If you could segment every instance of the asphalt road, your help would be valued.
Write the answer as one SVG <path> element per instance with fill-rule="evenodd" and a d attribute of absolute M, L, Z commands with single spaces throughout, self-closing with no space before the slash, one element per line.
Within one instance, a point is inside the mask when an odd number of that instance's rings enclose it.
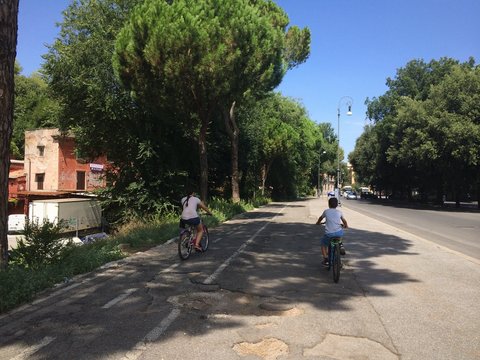
<path fill-rule="evenodd" d="M 363 200 L 343 200 L 343 205 L 352 209 L 396 227 L 407 231 L 438 244 L 480 260 L 480 211 L 475 211 L 467 209 L 451 209 L 434 208 L 428 209 L 422 208 L 408 207 L 408 204 L 395 204 L 386 200 L 377 200 L 373 201 Z"/>
<path fill-rule="evenodd" d="M 392 226 L 355 210 L 347 203 L 342 209 L 351 227 L 344 236 L 347 251 L 339 284 L 333 283 L 331 274 L 322 268 L 319 244 L 322 228 L 314 223 L 326 205 L 326 199 L 313 199 L 305 201 L 272 204 L 228 222 L 211 231 L 211 246 L 205 254 L 196 254 L 186 261 L 179 261 L 175 242 L 149 250 L 70 281 L 42 295 L 34 302 L 0 317 L 0 359 L 171 360 L 226 360 L 403 359 L 437 360 L 442 359 L 471 360 L 480 358 L 480 261 L 445 248 L 403 229 Z"/>

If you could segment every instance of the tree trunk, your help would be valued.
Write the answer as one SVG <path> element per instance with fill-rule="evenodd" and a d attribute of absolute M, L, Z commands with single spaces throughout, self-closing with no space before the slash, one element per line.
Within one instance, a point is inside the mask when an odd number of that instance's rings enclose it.
<path fill-rule="evenodd" d="M 231 146 L 231 172 L 232 202 L 236 203 L 240 201 L 239 181 L 238 158 L 239 129 L 236 123 L 235 115 L 234 114 L 235 102 L 233 102 L 229 110 L 229 111 L 224 110 L 224 119 L 227 132 L 230 138 Z"/>
<path fill-rule="evenodd" d="M 267 164 L 263 164 L 261 168 L 261 174 L 262 192 L 262 196 L 266 195 L 265 194 L 265 187 L 266 181 L 269 171 L 271 164 L 271 162 Z"/>
<path fill-rule="evenodd" d="M 477 199 L 477 208 L 480 209 L 480 171 L 478 168 L 477 171 L 476 187 Z"/>
<path fill-rule="evenodd" d="M 0 268 L 5 269 L 8 263 L 8 239 L 7 235 L 8 227 L 8 182 L 10 159 L 10 143 L 12 131 L 14 100 L 14 65 L 16 56 L 17 34 L 18 8 L 19 0 L 5 0 L 0 2 L 0 110 L 0 160 L 1 164 L 0 175 Z"/>
<path fill-rule="evenodd" d="M 265 186 L 267 170 L 266 168 L 267 168 L 266 164 L 263 164 L 261 168 L 261 186 L 262 196 L 266 195 L 265 194 Z"/>
<path fill-rule="evenodd" d="M 202 201 L 207 201 L 208 197 L 208 168 L 207 145 L 207 140 L 208 120 L 202 119 L 202 124 L 200 130 L 198 141 L 199 146 L 200 168 L 200 193 Z"/>

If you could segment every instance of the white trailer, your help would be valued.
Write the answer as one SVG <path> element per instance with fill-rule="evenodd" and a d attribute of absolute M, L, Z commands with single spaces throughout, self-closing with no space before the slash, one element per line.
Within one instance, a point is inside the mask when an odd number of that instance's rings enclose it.
<path fill-rule="evenodd" d="M 91 229 L 101 228 L 102 224 L 100 204 L 98 200 L 86 198 L 66 198 L 62 199 L 35 200 L 29 203 L 29 221 L 42 224 L 44 220 L 57 224 L 61 219 L 64 223 L 65 227 L 62 232 L 75 232 L 78 237 L 78 232 Z"/>

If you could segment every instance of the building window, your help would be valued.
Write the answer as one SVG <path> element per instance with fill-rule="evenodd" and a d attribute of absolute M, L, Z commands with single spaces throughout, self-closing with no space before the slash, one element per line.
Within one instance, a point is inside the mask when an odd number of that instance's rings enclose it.
<path fill-rule="evenodd" d="M 45 174 L 43 173 L 38 173 L 40 174 L 35 174 L 35 181 L 37 184 L 37 190 L 43 190 L 44 188 L 44 184 Z"/>
<path fill-rule="evenodd" d="M 38 157 L 39 156 L 43 157 L 44 155 L 45 150 L 45 146 L 37 146 L 38 153 Z"/>
<path fill-rule="evenodd" d="M 85 190 L 85 171 L 77 171 L 77 184 L 76 189 L 79 190 Z"/>

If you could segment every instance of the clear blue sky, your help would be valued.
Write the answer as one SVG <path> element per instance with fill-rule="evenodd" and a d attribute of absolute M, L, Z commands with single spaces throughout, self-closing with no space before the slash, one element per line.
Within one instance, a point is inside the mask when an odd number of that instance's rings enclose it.
<path fill-rule="evenodd" d="M 345 101 L 341 101 L 340 134 L 341 145 L 347 154 L 353 150 L 355 141 L 362 132 L 366 121 L 364 100 L 380 96 L 387 90 L 385 83 L 387 77 L 394 77 L 397 69 L 414 59 L 423 59 L 427 62 L 442 57 L 451 57 L 465 62 L 471 55 L 480 64 L 480 0 L 275 0 L 289 15 L 291 25 L 310 28 L 312 34 L 311 53 L 308 61 L 287 74 L 278 90 L 284 95 L 297 99 L 306 107 L 311 119 L 317 122 L 330 122 L 337 132 L 337 109 L 342 96 L 353 97 L 353 115 L 347 117 Z M 62 12 L 71 0 L 51 0 L 47 2 L 38 0 L 20 0 L 17 58 L 23 68 L 23 74 L 28 75 L 39 69 L 43 60 L 41 56 L 47 52 L 46 45 L 52 43 L 58 32 L 56 23 L 62 21 Z"/>

